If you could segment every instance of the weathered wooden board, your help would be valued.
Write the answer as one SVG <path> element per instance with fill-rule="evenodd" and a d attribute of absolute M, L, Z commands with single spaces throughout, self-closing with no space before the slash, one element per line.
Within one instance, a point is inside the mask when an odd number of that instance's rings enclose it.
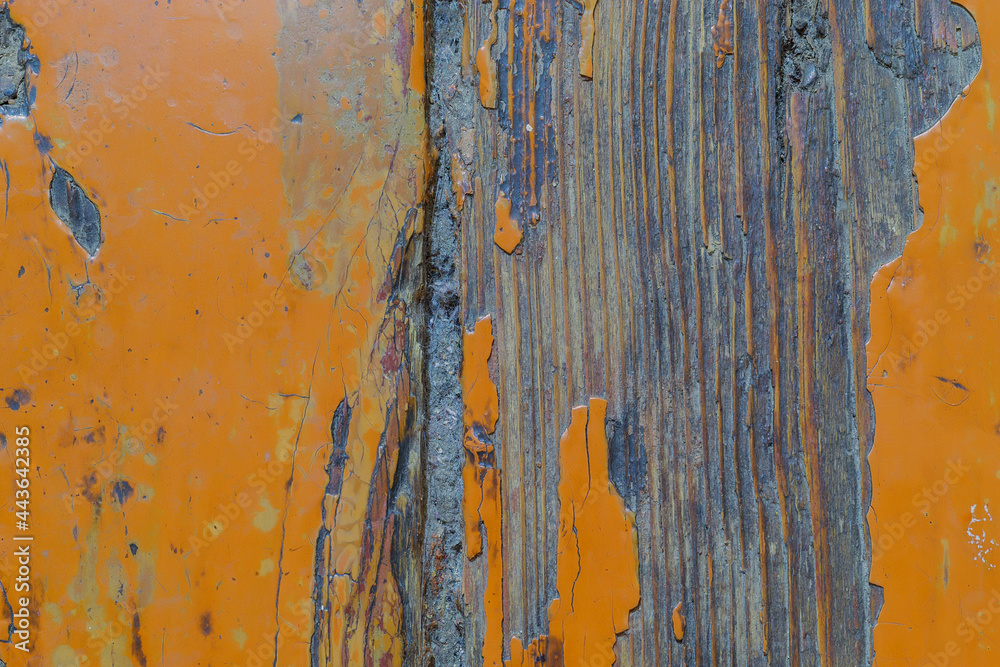
<path fill-rule="evenodd" d="M 898 258 L 939 288 L 989 254 L 964 222 L 952 261 L 903 242 L 923 222 L 923 208 L 964 218 L 986 194 L 983 174 L 939 203 L 926 198 L 982 145 L 979 134 L 957 135 L 949 150 L 911 139 L 934 125 L 980 69 L 979 31 L 970 13 L 946 0 L 783 2 L 605 0 L 291 1 L 108 3 L 18 0 L 0 24 L 0 162 L 7 185 L 0 239 L 0 338 L 9 361 L 0 378 L 0 482 L 11 517 L 0 526 L 0 579 L 6 592 L 0 659 L 14 665 L 732 665 L 867 665 L 933 659 L 949 639 L 934 626 L 964 600 L 942 572 L 928 575 L 945 592 L 927 597 L 915 583 L 926 563 L 877 546 L 871 587 L 868 516 L 875 541 L 890 532 L 897 488 L 926 483 L 915 464 L 892 468 L 914 442 L 933 471 L 936 452 L 922 425 L 947 408 L 914 400 L 906 387 L 870 374 L 889 335 L 883 295 L 918 314 L 935 302 L 920 286 L 888 288 L 879 267 Z M 31 593 L 19 604 L 15 536 L 32 536 Z M 30 528 L 16 528 L 17 479 L 30 479 Z M 15 647 L 20 608 L 28 609 L 30 656 Z M 896 574 L 913 586 L 885 592 L 888 621 L 872 633 L 884 592 Z M 946 368 L 946 404 L 959 402 L 965 381 Z M 980 640 L 960 664 L 992 664 Z M 991 311 L 982 308 L 978 340 L 988 340 Z M 931 543 L 942 534 L 927 526 L 910 534 Z M 992 13 L 976 14 L 987 47 Z M 872 477 L 866 464 L 879 427 Z"/>
<path fill-rule="evenodd" d="M 499 419 L 493 439 L 502 487 L 503 643 L 550 633 L 549 603 L 558 597 L 560 441 L 573 409 L 595 396 L 606 398 L 612 482 L 636 517 L 642 598 L 615 650 L 621 665 L 863 665 L 872 661 L 872 627 L 882 594 L 869 586 L 867 455 L 874 435 L 864 347 L 869 335 L 869 286 L 876 268 L 900 254 L 905 235 L 918 226 L 912 139 L 940 117 L 980 66 L 976 26 L 965 11 L 946 2 L 598 2 L 591 79 L 580 75 L 586 5 L 541 0 L 499 3 L 497 42 L 489 47 L 491 5 L 472 2 L 436 5 L 432 116 L 441 166 L 432 242 L 446 254 L 455 233 L 454 268 L 432 255 L 445 270 L 434 290 L 444 316 L 458 294 L 464 327 L 489 314 L 497 337 L 490 371 L 499 391 Z M 461 659 L 453 625 L 430 631 L 428 648 L 440 664 L 481 664 L 480 651 L 494 632 L 482 606 L 490 560 L 443 550 L 425 576 L 452 582 L 463 569 L 466 614 Z M 484 107 L 476 54 L 484 44 L 497 65 L 497 108 Z M 512 255 L 494 242 L 495 228 L 503 222 L 507 198 L 524 240 Z M 456 523 L 447 517 L 428 522 L 426 541 L 455 539 Z M 461 457 L 459 420 L 440 442 L 449 462 Z M 431 350 L 458 344 L 454 329 L 431 330 Z M 448 477 L 429 460 L 431 483 Z M 447 607 L 442 596 L 424 603 Z"/>

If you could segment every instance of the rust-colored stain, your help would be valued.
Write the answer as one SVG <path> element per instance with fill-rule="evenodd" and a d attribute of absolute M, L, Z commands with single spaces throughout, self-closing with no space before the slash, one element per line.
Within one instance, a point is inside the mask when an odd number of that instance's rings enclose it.
<path fill-rule="evenodd" d="M 497 16 L 499 5 L 499 0 L 487 0 L 492 3 L 489 17 L 490 25 L 490 31 L 483 43 L 477 51 L 476 64 L 480 78 L 479 83 L 480 101 L 483 107 L 492 109 L 497 107 L 498 87 L 498 65 L 491 52 L 493 46 L 498 42 L 499 30 Z"/>
<path fill-rule="evenodd" d="M 176 1 L 153 3 L 18 2 L 9 11 L 24 27 L 41 67 L 30 79 L 37 92 L 30 117 L 3 119 L 0 146 L 6 189 L 0 256 L 2 336 L 8 361 L 0 385 L 10 411 L 4 427 L 29 426 L 34 437 L 31 484 L 34 585 L 30 595 L 34 665 L 306 665 L 402 664 L 401 600 L 389 561 L 394 522 L 389 496 L 411 399 L 407 362 L 407 308 L 397 291 L 404 246 L 421 225 L 426 173 L 422 3 L 229 1 L 210 4 Z M 5 449 L 0 479 L 11 489 L 13 447 Z M 22 655 L 5 643 L 2 658 L 23 665 Z M 12 561 L 12 544 L 0 541 L 0 561 Z"/>
<path fill-rule="evenodd" d="M 512 254 L 523 239 L 523 234 L 520 222 L 511 215 L 512 207 L 512 201 L 501 191 L 495 205 L 496 223 L 494 237 L 495 244 L 508 254 Z"/>
<path fill-rule="evenodd" d="M 549 634 L 534 640 L 526 648 L 520 638 L 513 638 L 507 667 L 592 665 L 596 667 L 614 664 L 617 634 L 627 631 L 629 612 L 640 603 L 638 572 L 637 534 L 634 516 L 609 480 L 608 471 L 608 446 L 605 429 L 607 403 L 604 399 L 591 398 L 588 406 L 574 407 L 570 424 L 560 441 L 560 479 L 558 487 L 560 506 L 557 565 L 557 596 L 548 609 Z"/>
<path fill-rule="evenodd" d="M 995 148 L 996 93 L 992 82 L 1000 38 L 1000 9 L 982 0 L 962 0 L 977 21 L 981 37 L 983 66 L 973 83 L 936 126 L 915 140 L 920 203 L 924 211 L 923 223 L 907 240 L 901 257 L 878 270 L 871 287 L 871 339 L 867 347 L 868 379 L 876 414 L 875 443 L 870 459 L 873 485 L 872 507 L 868 515 L 872 548 L 872 581 L 884 588 L 885 601 L 874 632 L 877 665 L 997 665 L 1000 628 L 1000 514 L 1000 446 L 1000 331 L 997 327 L 1000 235 L 997 218 L 1000 184 L 1000 157 Z"/>
<path fill-rule="evenodd" d="M 683 642 L 686 626 L 686 619 L 683 612 L 683 603 L 681 602 L 674 607 L 672 614 L 672 624 L 674 637 L 677 642 Z"/>
<path fill-rule="evenodd" d="M 734 54 L 733 47 L 733 41 L 732 24 L 728 15 L 732 0 L 721 0 L 719 8 L 718 17 L 716 25 L 711 28 L 711 34 L 713 42 L 713 50 L 716 56 L 716 62 L 717 68 L 721 68 L 725 61 L 725 56 Z"/>
<path fill-rule="evenodd" d="M 488 364 L 494 342 L 491 316 L 485 316 L 478 321 L 472 330 L 464 333 L 462 376 L 465 464 L 463 470 L 463 512 L 465 524 L 467 557 L 472 559 L 482 553 L 483 536 L 480 531 L 480 523 L 484 526 L 487 549 L 487 580 L 483 603 L 486 620 L 485 640 L 482 653 L 484 667 L 502 666 L 503 640 L 503 586 L 501 485 L 495 450 L 489 437 L 495 431 L 499 410 L 498 389 L 490 377 Z"/>

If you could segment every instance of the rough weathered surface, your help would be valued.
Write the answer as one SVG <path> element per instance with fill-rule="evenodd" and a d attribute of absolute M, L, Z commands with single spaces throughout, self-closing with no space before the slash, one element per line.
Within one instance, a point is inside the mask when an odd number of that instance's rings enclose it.
<path fill-rule="evenodd" d="M 0 19 L 0 85 L 12 50 L 28 39 L 41 67 L 27 82 L 38 91 L 28 117 L 7 116 L 0 130 L 0 163 L 6 183 L 0 242 L 0 345 L 8 362 L 0 370 L 0 501 L 7 514 L 0 527 L 0 577 L 10 605 L 30 610 L 29 657 L 9 643 L 0 643 L 0 658 L 16 665 L 242 665 L 400 665 L 419 625 L 423 367 L 419 299 L 425 195 L 428 180 L 424 19 L 421 3 L 232 1 L 111 4 L 26 0 L 9 8 L 19 29 L 11 33 Z M 32 584 L 23 605 L 14 591 L 16 535 L 33 537 Z M 31 481 L 27 527 L 14 529 L 12 488 L 20 480 Z M 31 432 L 30 460 L 18 478 L 15 466 L 22 428 Z M 3 620 L 10 622 L 11 606 L 0 604 Z"/>
<path fill-rule="evenodd" d="M 26 423 L 34 432 L 33 499 L 41 558 L 31 602 L 37 664 L 453 665 L 558 663 L 569 655 L 607 665 L 867 665 L 881 595 L 869 582 L 867 457 L 875 430 L 865 363 L 871 277 L 921 221 L 913 175 L 933 166 L 914 159 L 912 138 L 938 119 L 979 67 L 978 33 L 969 14 L 944 0 L 740 2 L 736 0 L 519 0 L 412 2 L 342 1 L 111 4 L 26 0 L 0 16 L 0 160 L 6 184 L 0 251 L 0 335 L 11 361 L 1 378 L 0 481 L 13 475 L 13 428 Z M 463 332 L 488 315 L 495 340 L 476 372 L 498 390 L 498 420 L 463 420 Z M 474 551 L 480 521 L 463 526 L 463 468 L 470 434 L 478 486 L 485 556 Z M 0 534 L 0 582 L 10 592 L 11 550 L 6 523 Z"/>
<path fill-rule="evenodd" d="M 967 12 L 944 1 L 892 3 L 599 2 L 596 7 L 592 81 L 581 76 L 581 7 L 551 0 L 514 0 L 497 11 L 499 39 L 489 52 L 498 65 L 497 109 L 481 106 L 478 72 L 469 56 L 490 42 L 492 6 L 471 1 L 437 4 L 432 116 L 442 119 L 441 165 L 437 181 L 459 226 L 460 299 L 466 327 L 489 313 L 497 340 L 492 365 L 500 396 L 500 420 L 493 438 L 503 481 L 505 639 L 545 635 L 549 602 L 556 596 L 558 441 L 574 408 L 593 396 L 607 397 L 612 479 L 637 519 L 642 601 L 615 650 L 621 665 L 862 665 L 872 661 L 872 629 L 881 594 L 869 585 L 867 456 L 873 428 L 865 365 L 871 275 L 899 252 L 905 235 L 918 225 L 912 138 L 939 118 L 980 66 L 977 32 Z M 485 569 L 479 558 L 465 565 L 465 664 L 478 664 L 486 630 L 481 601 Z M 524 233 L 523 244 L 510 256 L 494 243 L 499 204 L 506 197 Z M 457 664 L 443 646 L 428 648 L 439 664 Z M 460 462 L 458 443 L 445 445 Z"/>
<path fill-rule="evenodd" d="M 39 64 L 37 60 L 30 52 L 24 27 L 12 20 L 8 7 L 4 6 L 0 11 L 0 124 L 3 116 L 9 115 L 22 117 L 27 115 L 34 93 L 28 81 L 27 72 L 37 74 Z"/>

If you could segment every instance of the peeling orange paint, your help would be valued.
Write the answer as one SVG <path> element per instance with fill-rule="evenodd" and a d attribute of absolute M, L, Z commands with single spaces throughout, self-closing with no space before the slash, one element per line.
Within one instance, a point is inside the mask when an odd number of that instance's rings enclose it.
<path fill-rule="evenodd" d="M 499 397 L 497 387 L 490 377 L 488 362 L 492 352 L 494 341 L 491 316 L 485 316 L 478 321 L 473 329 L 465 332 L 463 343 L 463 364 L 461 378 L 463 398 L 464 443 L 465 449 L 463 512 L 465 526 L 467 555 L 470 560 L 482 553 L 483 537 L 480 532 L 480 523 L 484 526 L 487 549 L 487 580 L 483 603 L 486 620 L 485 640 L 482 654 L 484 667 L 498 667 L 502 666 L 503 638 L 503 610 L 502 507 L 500 473 L 497 466 L 495 450 L 488 437 L 494 432 L 499 412 Z"/>
<path fill-rule="evenodd" d="M 526 648 L 516 636 L 511 642 L 511 658 L 504 667 L 592 665 L 596 667 L 612 665 L 616 662 L 614 648 L 618 635 L 628 629 L 629 612 L 640 604 L 637 534 L 634 515 L 628 509 L 608 478 L 608 446 L 605 429 L 607 403 L 604 399 L 590 398 L 589 407 L 580 406 L 573 409 L 570 424 L 560 441 L 560 480 L 558 488 L 560 511 L 557 564 L 557 596 L 548 609 L 549 634 L 534 640 Z"/>
<path fill-rule="evenodd" d="M 494 238 L 495 244 L 508 254 L 512 254 L 523 239 L 523 234 L 520 222 L 511 216 L 512 203 L 502 191 L 501 191 L 495 204 L 496 224 Z"/>
<path fill-rule="evenodd" d="M 499 31 L 497 15 L 500 0 L 490 0 L 491 4 L 490 17 L 490 33 L 477 51 L 476 62 L 480 78 L 479 87 L 481 105 L 486 108 L 496 108 L 498 93 L 498 68 L 497 63 L 492 56 L 491 49 L 498 42 Z"/>
<path fill-rule="evenodd" d="M 497 388 L 490 377 L 488 362 L 492 354 L 494 341 L 491 316 L 487 315 L 480 319 L 471 331 L 466 331 L 463 343 L 463 362 L 461 382 L 463 395 L 464 418 L 467 430 L 479 425 L 488 436 L 494 432 L 499 412 L 499 398 Z"/>
<path fill-rule="evenodd" d="M 502 514 L 500 474 L 494 463 L 493 467 L 487 468 L 482 475 L 482 502 L 480 513 L 486 534 L 487 546 L 487 566 L 488 570 L 483 605 L 486 621 L 482 654 L 484 667 L 501 667 L 503 650 L 503 571 L 502 548 Z"/>
<path fill-rule="evenodd" d="M 588 79 L 593 79 L 593 57 L 596 28 L 594 14 L 598 0 L 582 0 L 583 11 L 581 19 L 581 39 L 579 55 L 580 75 Z"/>
<path fill-rule="evenodd" d="M 721 68 L 725 61 L 725 56 L 733 54 L 732 24 L 726 11 L 730 8 L 732 0 L 721 0 L 719 8 L 718 18 L 716 25 L 711 28 L 711 34 L 713 42 L 713 50 L 716 56 L 716 62 L 717 68 Z"/>
<path fill-rule="evenodd" d="M 676 605 L 672 613 L 672 622 L 674 637 L 677 642 L 683 641 L 686 627 L 686 620 L 683 614 L 683 603 L 681 602 Z"/>
<path fill-rule="evenodd" d="M 503 585 L 501 480 L 494 447 L 489 438 L 495 429 L 499 413 L 499 392 L 488 371 L 494 343 L 491 316 L 484 316 L 464 335 L 462 381 L 465 449 L 463 511 L 466 535 L 466 554 L 471 561 L 483 552 L 480 524 L 484 525 L 488 552 L 486 588 L 483 601 L 486 623 L 482 653 L 484 667 L 535 665 L 611 665 L 615 662 L 614 647 L 618 634 L 628 629 L 628 613 L 639 604 L 637 532 L 634 519 L 608 478 L 608 446 L 605 432 L 606 400 L 593 398 L 588 407 L 574 408 L 571 423 L 560 442 L 560 518 L 557 581 L 558 597 L 548 609 L 550 633 L 524 647 L 519 637 L 511 640 L 511 659 L 503 662 Z"/>
<path fill-rule="evenodd" d="M 5 118 L 0 132 L 0 154 L 10 179 L 0 256 L 4 348 L 9 358 L 0 386 L 24 399 L 8 421 L 29 425 L 35 435 L 32 486 L 34 544 L 50 557 L 35 559 L 35 654 L 51 664 L 193 664 L 309 664 L 311 653 L 323 664 L 402 664 L 402 604 L 390 563 L 394 518 L 388 502 L 410 404 L 406 306 L 397 293 L 404 246 L 421 225 L 427 166 L 421 4 L 224 2 L 220 3 L 15 3 L 10 8 L 40 60 L 35 108 L 29 119 Z M 91 253 L 52 212 L 49 191 L 60 167 L 69 173 L 101 212 L 99 248 Z M 11 467 L 5 453 L 0 477 L 9 489 Z M 0 561 L 11 561 L 11 542 L 0 541 Z M 337 414 L 353 414 L 334 435 Z"/>
<path fill-rule="evenodd" d="M 924 212 L 923 224 L 907 238 L 902 256 L 877 271 L 871 286 L 871 338 L 867 346 L 868 384 L 875 406 L 875 440 L 870 459 L 874 497 L 868 516 L 872 549 L 872 581 L 884 588 L 885 599 L 874 634 L 877 665 L 950 664 L 967 666 L 996 665 L 1000 623 L 1000 527 L 995 521 L 1000 458 L 997 438 L 1000 431 L 1000 333 L 997 328 L 1000 232 L 996 223 L 1000 165 L 994 138 L 994 68 L 1000 60 L 1000 9 L 981 0 L 962 0 L 978 23 L 984 64 L 973 83 L 937 125 L 914 141 L 920 204 Z"/>
<path fill-rule="evenodd" d="M 424 27 L 425 23 L 424 10 L 424 0 L 411 0 L 412 11 L 410 17 L 410 26 L 413 42 L 411 48 L 411 54 L 409 66 L 409 88 L 422 97 L 426 92 L 425 58 L 425 48 Z"/>

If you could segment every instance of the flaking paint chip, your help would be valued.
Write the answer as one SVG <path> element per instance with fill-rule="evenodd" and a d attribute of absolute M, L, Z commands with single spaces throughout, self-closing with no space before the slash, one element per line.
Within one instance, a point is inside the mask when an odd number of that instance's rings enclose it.
<path fill-rule="evenodd" d="M 524 237 L 519 221 L 511 215 L 512 203 L 503 192 L 500 192 L 495 208 L 496 214 L 496 224 L 494 236 L 495 243 L 508 254 L 513 253 Z"/>
<path fill-rule="evenodd" d="M 97 207 L 70 173 L 54 164 L 54 170 L 50 185 L 49 198 L 52 209 L 71 232 L 79 245 L 92 257 L 97 254 L 102 241 L 101 216 Z"/>

